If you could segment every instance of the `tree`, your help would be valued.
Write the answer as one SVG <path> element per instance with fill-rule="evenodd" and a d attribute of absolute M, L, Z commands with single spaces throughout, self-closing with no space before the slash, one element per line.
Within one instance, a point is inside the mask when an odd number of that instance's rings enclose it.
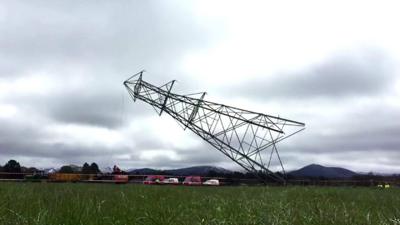
<path fill-rule="evenodd" d="M 70 166 L 65 165 L 67 166 L 62 166 L 59 171 L 61 173 L 73 173 L 74 172 L 72 167 Z"/>
<path fill-rule="evenodd" d="M 113 170 L 112 174 L 120 174 L 121 172 L 120 168 L 116 165 L 113 166 Z"/>
<path fill-rule="evenodd" d="M 82 173 L 85 174 L 91 174 L 91 168 L 87 162 L 86 161 L 83 165 L 82 169 Z"/>
<path fill-rule="evenodd" d="M 89 167 L 89 164 L 86 162 L 85 162 L 82 168 L 82 173 L 85 174 L 96 174 L 100 172 L 99 168 L 97 164 L 93 162 Z"/>
<path fill-rule="evenodd" d="M 3 170 L 4 172 L 13 173 L 20 173 L 21 171 L 21 167 L 19 163 L 15 160 L 10 160 L 4 165 Z"/>
<path fill-rule="evenodd" d="M 92 174 L 96 174 L 100 172 L 99 168 L 97 164 L 93 162 L 90 166 L 90 169 Z"/>

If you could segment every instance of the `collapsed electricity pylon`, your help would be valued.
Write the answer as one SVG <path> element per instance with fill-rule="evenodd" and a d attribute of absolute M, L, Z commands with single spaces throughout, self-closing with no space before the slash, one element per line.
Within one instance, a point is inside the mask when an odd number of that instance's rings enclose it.
<path fill-rule="evenodd" d="M 285 171 L 276 146 L 277 143 L 305 129 L 304 123 L 233 107 L 204 100 L 205 92 L 187 95 L 179 95 L 171 92 L 175 80 L 158 87 L 147 82 L 142 79 L 143 71 L 142 71 L 125 80 L 124 84 L 133 100 L 139 99 L 151 105 L 160 116 L 165 112 L 175 119 L 185 129 L 189 129 L 246 170 L 252 173 L 264 182 L 272 182 L 285 183 Z M 272 157 L 275 153 L 283 173 L 275 173 L 270 170 Z"/>

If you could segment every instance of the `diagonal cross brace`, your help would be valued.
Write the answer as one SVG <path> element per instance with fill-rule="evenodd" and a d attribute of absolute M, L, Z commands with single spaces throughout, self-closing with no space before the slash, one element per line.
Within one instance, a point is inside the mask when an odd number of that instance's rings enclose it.
<path fill-rule="evenodd" d="M 175 82 L 175 80 L 173 80 L 172 79 L 171 84 L 168 88 L 168 85 L 166 85 L 167 89 L 167 93 L 164 100 L 162 107 L 161 105 L 161 109 L 159 115 L 160 116 L 161 116 L 163 111 L 165 110 L 166 104 L 170 94 L 173 86 Z"/>

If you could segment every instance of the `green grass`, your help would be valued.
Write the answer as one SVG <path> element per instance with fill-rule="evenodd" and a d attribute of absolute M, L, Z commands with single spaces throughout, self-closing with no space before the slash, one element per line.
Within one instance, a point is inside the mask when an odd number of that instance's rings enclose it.
<path fill-rule="evenodd" d="M 302 224 L 306 225 L 340 224 L 347 225 L 358 224 L 362 225 L 375 224 L 383 224 L 400 225 L 400 189 L 349 188 L 305 187 L 196 187 L 92 184 L 32 183 L 0 183 L 0 225 L 16 225 L 20 224 L 37 225 L 52 225 L 133 224 L 241 224 Z"/>

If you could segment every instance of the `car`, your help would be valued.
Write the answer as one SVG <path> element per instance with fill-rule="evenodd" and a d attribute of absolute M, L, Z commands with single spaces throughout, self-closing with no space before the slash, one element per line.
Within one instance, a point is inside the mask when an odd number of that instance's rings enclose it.
<path fill-rule="evenodd" d="M 204 182 L 203 181 L 203 185 L 212 186 L 218 186 L 220 185 L 219 180 L 215 179 L 212 179 L 208 180 Z"/>
<path fill-rule="evenodd" d="M 164 180 L 161 182 L 164 184 L 179 184 L 179 182 L 178 178 L 168 178 Z"/>
<path fill-rule="evenodd" d="M 143 183 L 144 184 L 151 185 L 158 184 L 162 184 L 165 179 L 165 177 L 161 175 L 149 175 L 151 176 L 147 176 Z"/>
<path fill-rule="evenodd" d="M 200 176 L 187 176 L 184 181 L 183 184 L 184 185 L 193 186 L 197 186 L 202 185 L 201 178 Z"/>

